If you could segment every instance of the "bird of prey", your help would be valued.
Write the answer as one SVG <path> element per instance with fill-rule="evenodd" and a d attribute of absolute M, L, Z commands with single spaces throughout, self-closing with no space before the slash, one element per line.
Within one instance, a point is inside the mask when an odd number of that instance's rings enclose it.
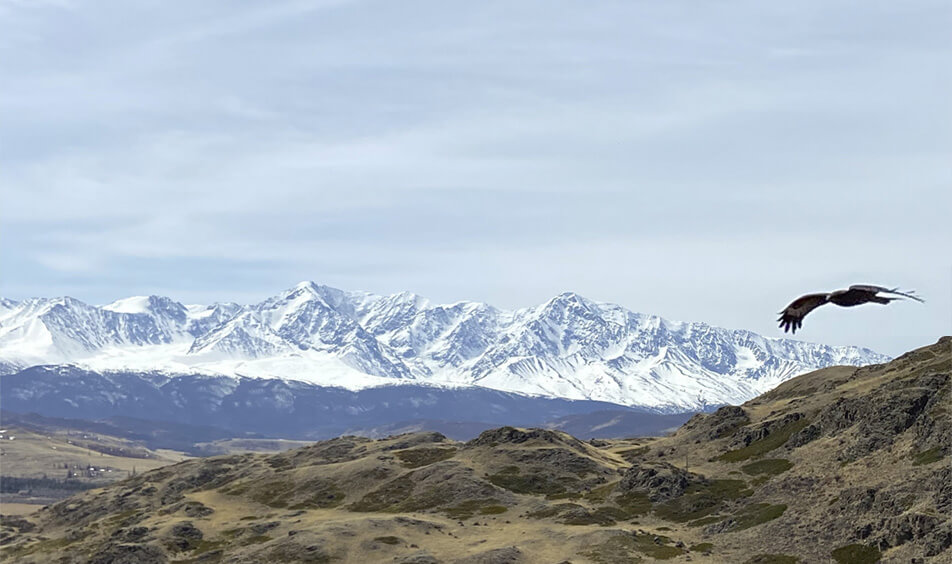
<path fill-rule="evenodd" d="M 786 332 L 791 332 L 795 334 L 797 329 L 801 328 L 803 319 L 807 314 L 816 308 L 825 304 L 830 303 L 845 307 L 850 307 L 870 302 L 881 304 L 887 304 L 897 299 L 908 298 L 921 302 L 925 301 L 915 295 L 913 291 L 903 292 L 896 288 L 891 289 L 872 285 L 853 285 L 845 290 L 837 290 L 832 292 L 808 294 L 797 298 L 780 313 L 779 326 Z M 880 293 L 896 295 L 901 297 L 893 297 L 879 296 Z"/>

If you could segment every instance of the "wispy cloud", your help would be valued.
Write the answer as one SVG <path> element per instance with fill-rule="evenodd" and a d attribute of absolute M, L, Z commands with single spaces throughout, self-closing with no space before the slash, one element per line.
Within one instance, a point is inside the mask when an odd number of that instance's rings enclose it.
<path fill-rule="evenodd" d="M 949 151 L 952 146 L 952 111 L 943 96 L 950 90 L 949 3 L 922 0 L 865 7 L 832 1 L 772 6 L 754 2 L 698 3 L 350 1 L 192 3 L 171 8 L 160 3 L 0 2 L 0 184 L 0 294 L 74 293 L 93 302 L 159 289 L 189 300 L 262 296 L 303 278 L 378 292 L 411 289 L 442 300 L 482 299 L 513 308 L 570 289 L 646 311 L 770 332 L 772 312 L 793 293 L 860 281 L 909 284 L 936 296 L 926 307 L 889 320 L 901 326 L 871 334 L 865 325 L 818 326 L 803 338 L 868 345 L 890 353 L 948 330 L 950 269 L 936 242 L 952 240 Z M 744 287 L 745 298 L 727 304 L 718 297 Z"/>

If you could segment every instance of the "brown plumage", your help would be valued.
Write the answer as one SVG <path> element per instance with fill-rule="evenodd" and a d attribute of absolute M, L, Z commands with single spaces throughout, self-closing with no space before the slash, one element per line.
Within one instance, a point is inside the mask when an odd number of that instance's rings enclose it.
<path fill-rule="evenodd" d="M 786 332 L 790 332 L 795 334 L 796 330 L 802 327 L 802 320 L 807 314 L 818 307 L 827 303 L 832 303 L 844 307 L 850 307 L 866 303 L 887 304 L 897 299 L 908 298 L 921 302 L 925 301 L 914 295 L 914 291 L 902 292 L 897 288 L 889 289 L 884 287 L 869 285 L 853 285 L 845 290 L 838 290 L 828 293 L 818 293 L 805 295 L 796 299 L 780 313 L 779 325 Z M 876 295 L 880 293 L 892 294 L 900 297 L 888 297 Z"/>

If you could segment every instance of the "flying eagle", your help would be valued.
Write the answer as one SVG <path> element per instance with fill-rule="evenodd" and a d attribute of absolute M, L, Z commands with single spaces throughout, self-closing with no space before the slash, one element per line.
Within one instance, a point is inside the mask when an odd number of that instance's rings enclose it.
<path fill-rule="evenodd" d="M 871 302 L 881 304 L 886 304 L 903 297 L 923 302 L 913 291 L 903 292 L 896 288 L 890 289 L 883 287 L 871 285 L 852 285 L 847 289 L 824 293 L 807 294 L 796 299 L 780 313 L 779 326 L 786 332 L 791 332 L 795 334 L 797 329 L 801 328 L 803 319 L 807 314 L 816 308 L 825 304 L 830 303 L 845 307 L 850 307 Z M 878 292 L 902 297 L 893 297 L 877 296 Z"/>

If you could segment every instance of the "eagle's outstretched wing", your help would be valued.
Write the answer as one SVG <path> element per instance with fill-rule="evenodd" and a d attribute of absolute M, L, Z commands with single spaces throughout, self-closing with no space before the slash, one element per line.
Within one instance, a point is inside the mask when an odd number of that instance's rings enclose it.
<path fill-rule="evenodd" d="M 900 288 L 891 288 L 893 289 L 872 285 L 851 285 L 848 290 L 854 290 L 865 291 L 875 293 L 885 293 L 897 295 L 912 299 L 924 303 L 924 300 L 916 295 L 914 290 L 905 292 L 898 289 Z"/>
<path fill-rule="evenodd" d="M 782 311 L 778 320 L 780 323 L 779 327 L 783 328 L 785 332 L 790 332 L 795 334 L 796 330 L 802 327 L 802 320 L 807 314 L 816 308 L 828 302 L 829 298 L 829 293 L 818 293 L 805 295 L 800 297 L 795 300 Z"/>

